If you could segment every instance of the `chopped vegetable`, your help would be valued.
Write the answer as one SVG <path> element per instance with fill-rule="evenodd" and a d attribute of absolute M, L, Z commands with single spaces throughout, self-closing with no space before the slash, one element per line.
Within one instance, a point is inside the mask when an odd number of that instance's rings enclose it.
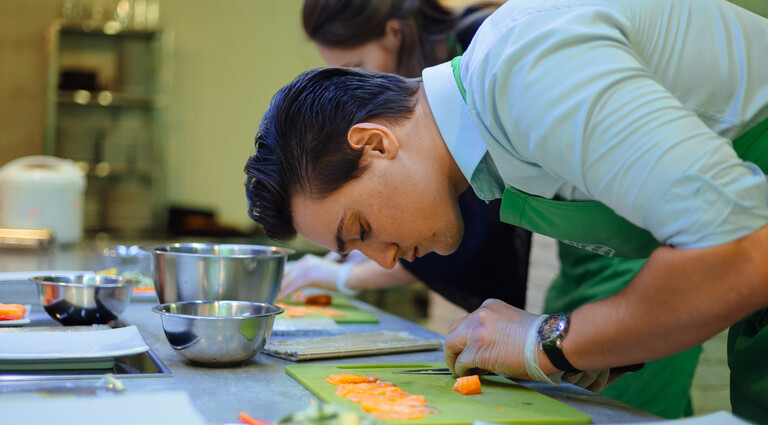
<path fill-rule="evenodd" d="M 469 375 L 471 376 L 458 377 L 452 389 L 464 395 L 472 395 L 481 393 L 481 383 L 478 375 Z"/>
<path fill-rule="evenodd" d="M 421 419 L 427 414 L 440 413 L 437 409 L 431 408 L 423 395 L 412 395 L 404 391 L 392 383 L 382 381 L 374 376 L 363 376 L 351 374 L 330 375 L 325 381 L 336 385 L 336 394 L 349 400 L 360 404 L 364 411 L 368 412 L 377 419 L 385 420 L 394 419 Z"/>
<path fill-rule="evenodd" d="M 345 313 L 329 307 L 308 305 L 301 306 L 293 305 L 277 302 L 276 305 L 284 309 L 284 314 L 288 317 L 304 317 L 310 314 L 318 314 L 335 317 L 345 316 Z"/>
<path fill-rule="evenodd" d="M 239 420 L 243 423 L 250 425 L 275 425 L 274 423 L 261 419 L 255 418 L 251 416 L 245 412 L 241 412 L 238 416 Z"/>
<path fill-rule="evenodd" d="M 332 302 L 332 297 L 327 294 L 317 294 L 315 295 L 310 295 L 305 298 L 304 303 L 308 305 L 330 305 Z"/>
<path fill-rule="evenodd" d="M 0 321 L 17 320 L 24 319 L 26 312 L 26 307 L 20 304 L 6 304 L 0 303 Z"/>
<path fill-rule="evenodd" d="M 352 374 L 336 374 L 328 377 L 325 381 L 334 385 L 350 383 L 370 383 L 380 381 L 378 377 L 372 376 L 364 376 Z"/>

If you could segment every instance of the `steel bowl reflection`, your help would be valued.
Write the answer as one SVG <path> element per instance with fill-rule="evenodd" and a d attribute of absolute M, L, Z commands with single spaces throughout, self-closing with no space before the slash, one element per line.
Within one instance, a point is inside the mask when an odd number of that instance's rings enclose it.
<path fill-rule="evenodd" d="M 172 348 L 182 357 L 194 363 L 209 366 L 230 366 L 239 364 L 251 358 L 261 351 L 271 334 L 275 316 L 283 312 L 282 308 L 266 303 L 257 303 L 242 301 L 190 301 L 167 303 L 155 306 L 152 310 L 160 315 L 164 332 Z"/>
<path fill-rule="evenodd" d="M 108 276 L 92 274 L 75 274 L 71 275 L 57 275 L 33 277 L 29 279 L 36 283 L 41 302 L 46 312 L 54 319 L 64 325 L 82 325 L 105 324 L 118 318 L 130 302 L 132 291 L 137 282 L 117 276 Z"/>
<path fill-rule="evenodd" d="M 269 303 L 274 303 L 281 285 L 285 263 L 288 255 L 293 254 L 292 250 L 268 246 L 229 244 L 178 243 L 172 244 L 141 247 L 152 255 L 152 271 L 156 293 L 160 303 L 207 300 L 232 300 Z"/>

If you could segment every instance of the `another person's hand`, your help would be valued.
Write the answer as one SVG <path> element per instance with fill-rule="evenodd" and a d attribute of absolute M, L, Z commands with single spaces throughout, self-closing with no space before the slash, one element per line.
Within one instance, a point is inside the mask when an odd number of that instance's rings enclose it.
<path fill-rule="evenodd" d="M 337 290 L 337 282 L 344 272 L 348 275 L 351 264 L 342 263 L 310 254 L 307 254 L 297 261 L 286 264 L 282 285 L 278 298 L 284 297 L 304 287 L 315 287 L 334 291 Z"/>
<path fill-rule="evenodd" d="M 451 371 L 458 376 L 491 371 L 520 379 L 534 379 L 525 368 L 525 345 L 532 331 L 535 335 L 541 317 L 527 312 L 495 299 L 488 299 L 477 310 L 464 317 L 450 326 L 445 341 L 445 359 Z"/>

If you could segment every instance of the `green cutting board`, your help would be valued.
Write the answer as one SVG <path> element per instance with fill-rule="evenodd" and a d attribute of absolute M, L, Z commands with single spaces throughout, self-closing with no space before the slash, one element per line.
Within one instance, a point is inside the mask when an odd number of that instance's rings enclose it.
<path fill-rule="evenodd" d="M 424 395 L 432 407 L 438 409 L 442 413 L 426 415 L 423 419 L 403 420 L 388 420 L 386 424 L 440 424 L 451 425 L 470 424 L 477 420 L 501 423 L 532 424 L 578 424 L 591 423 L 591 416 L 503 377 L 487 375 L 481 377 L 482 393 L 475 395 L 462 395 L 451 389 L 456 379 L 449 375 L 396 374 L 391 372 L 409 369 L 446 368 L 445 362 L 366 364 L 300 364 L 286 366 L 286 372 L 323 401 L 346 405 L 361 410 L 358 404 L 336 395 L 335 386 L 324 381 L 331 374 L 347 373 L 375 376 L 387 382 L 391 382 L 412 395 Z"/>
<path fill-rule="evenodd" d="M 327 316 L 321 313 L 308 314 L 304 317 L 316 318 L 329 317 L 338 323 L 359 323 L 372 324 L 379 323 L 378 317 L 372 313 L 360 309 L 354 306 L 348 298 L 334 295 L 330 307 L 344 313 L 344 316 Z M 303 306 L 304 304 L 285 299 L 281 299 L 279 302 L 291 305 Z M 282 314 L 276 317 L 287 317 Z"/>

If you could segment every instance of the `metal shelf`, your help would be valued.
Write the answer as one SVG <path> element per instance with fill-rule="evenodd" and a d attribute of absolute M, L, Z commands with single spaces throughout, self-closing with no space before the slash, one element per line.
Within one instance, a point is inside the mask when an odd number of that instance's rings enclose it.
<path fill-rule="evenodd" d="M 59 90 L 57 100 L 59 104 L 66 105 L 74 105 L 104 107 L 124 107 L 147 108 L 154 108 L 162 103 L 159 96 L 151 96 L 106 90 L 97 91 L 77 90 Z"/>

